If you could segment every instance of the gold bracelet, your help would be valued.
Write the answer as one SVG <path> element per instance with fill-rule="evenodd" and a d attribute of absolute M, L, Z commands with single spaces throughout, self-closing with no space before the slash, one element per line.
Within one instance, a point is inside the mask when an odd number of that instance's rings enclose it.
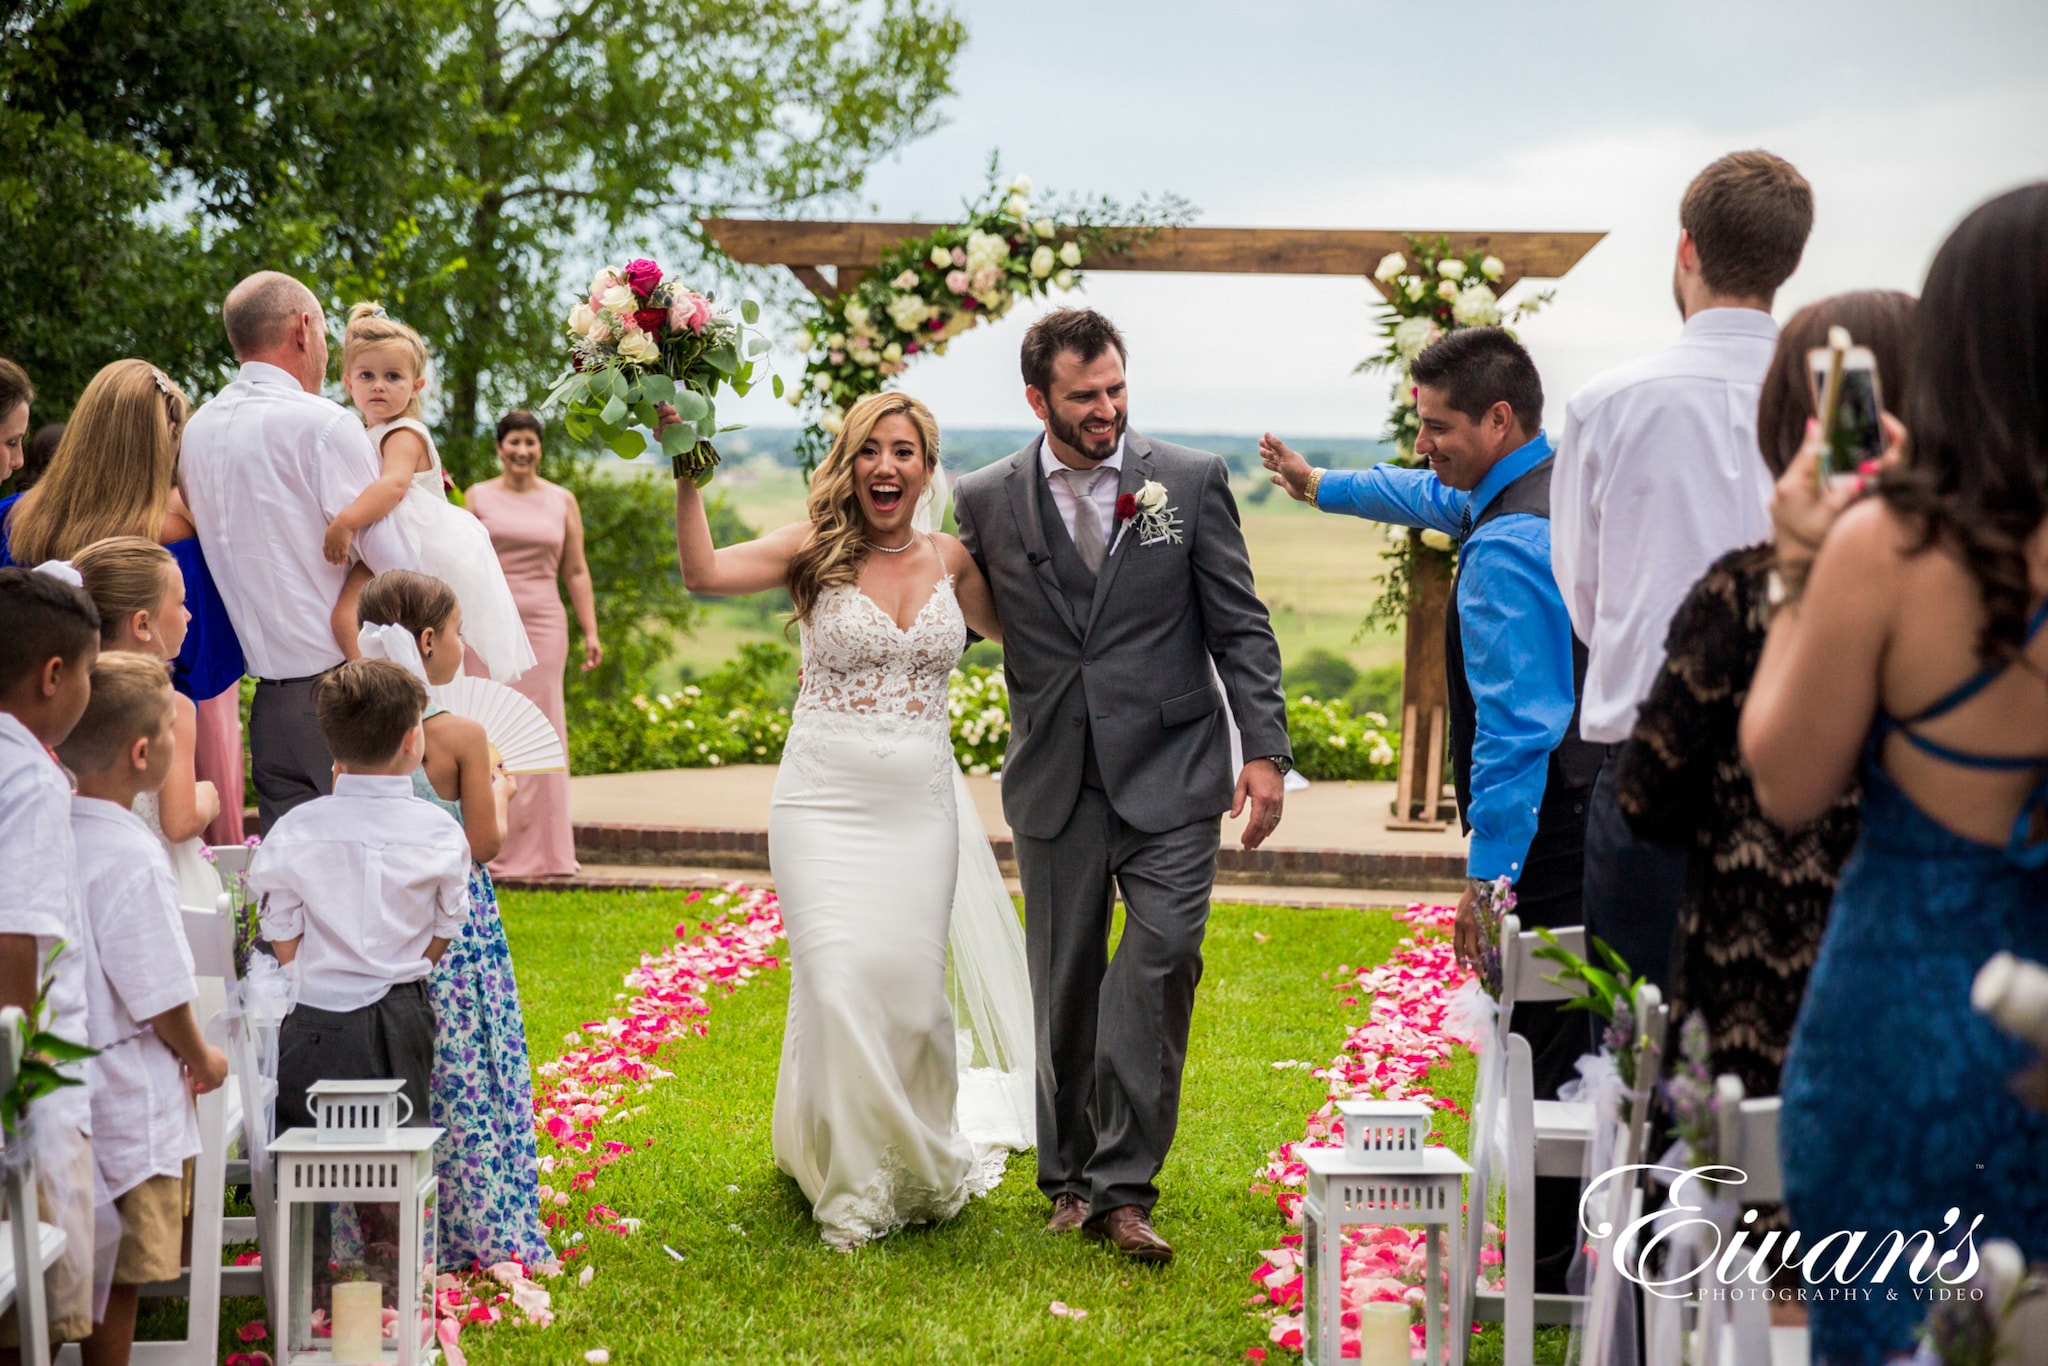
<path fill-rule="evenodd" d="M 1307 481 L 1305 501 L 1312 505 L 1317 505 L 1320 482 L 1324 472 L 1321 467 L 1312 467 Z"/>

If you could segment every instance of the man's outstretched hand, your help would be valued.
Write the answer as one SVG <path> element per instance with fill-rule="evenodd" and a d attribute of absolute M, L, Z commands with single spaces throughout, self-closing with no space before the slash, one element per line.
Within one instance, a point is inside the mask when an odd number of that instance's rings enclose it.
<path fill-rule="evenodd" d="M 1278 767 L 1268 759 L 1259 758 L 1247 761 L 1239 774 L 1230 815 L 1233 819 L 1244 813 L 1248 803 L 1251 813 L 1241 837 L 1242 848 L 1257 849 L 1274 831 L 1280 822 L 1284 797 L 1284 778 Z"/>

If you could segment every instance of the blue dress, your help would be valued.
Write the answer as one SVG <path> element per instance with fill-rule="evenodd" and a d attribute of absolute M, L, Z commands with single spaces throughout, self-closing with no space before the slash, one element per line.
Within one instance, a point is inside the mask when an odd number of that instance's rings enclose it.
<path fill-rule="evenodd" d="M 428 982 L 436 1016 L 436 1053 L 430 1093 L 430 1123 L 447 1131 L 435 1150 L 440 1206 L 439 1249 L 441 1270 L 459 1271 L 513 1259 L 532 1266 L 556 1260 L 540 1222 L 534 1105 L 529 1057 L 511 957 L 490 876 L 483 864 L 473 862 L 468 884 L 472 911 L 459 936 L 449 944 Z M 413 771 L 414 792 L 461 819 L 461 804 L 439 797 L 421 768 Z M 429 718 L 443 710 L 431 705 Z"/>
<path fill-rule="evenodd" d="M 1863 763 L 1863 822 L 1860 842 L 1843 873 L 1784 1068 L 1780 1139 L 1788 1210 L 1805 1248 L 1836 1230 L 1865 1232 L 1848 1284 L 1869 1287 L 1868 1300 L 1808 1300 L 1815 1366 L 1874 1366 L 1911 1349 L 1931 1307 L 1908 1276 L 1915 1242 L 1881 1283 L 1869 1277 L 1888 1233 L 1933 1233 L 1940 1252 L 1958 1244 L 1976 1216 L 1975 1247 L 1995 1238 L 2013 1239 L 2031 1261 L 2048 1256 L 2048 1116 L 2029 1111 L 2007 1090 L 2006 1079 L 2031 1061 L 2033 1051 L 1972 1009 L 1968 996 L 1977 969 L 1998 950 L 2048 962 L 2048 847 L 2027 838 L 2048 783 L 2036 789 L 2005 848 L 1964 838 L 1937 824 L 1894 783 L 1878 758 L 1882 740 L 1894 731 L 1925 752 L 1966 767 L 2039 770 L 2040 760 L 1968 754 L 1931 742 L 1910 728 L 1958 706 L 1998 675 L 1987 669 L 1914 718 L 1881 718 Z M 1822 1270 L 1835 1267 L 1845 1239 L 1835 1239 L 1823 1254 Z"/>
<path fill-rule="evenodd" d="M 246 667 L 239 641 L 196 538 L 186 538 L 166 546 L 179 565 L 186 592 L 186 607 L 191 616 L 183 646 L 173 665 L 173 686 L 195 702 L 210 700 L 240 682 Z M 13 564 L 9 551 L 7 528 L 14 506 L 22 495 L 16 494 L 0 500 L 0 567 Z"/>

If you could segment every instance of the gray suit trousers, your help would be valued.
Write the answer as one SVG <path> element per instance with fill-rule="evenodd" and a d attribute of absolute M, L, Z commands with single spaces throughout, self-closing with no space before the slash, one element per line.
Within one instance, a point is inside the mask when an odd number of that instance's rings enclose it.
<path fill-rule="evenodd" d="M 1013 836 L 1026 905 L 1026 944 L 1036 1013 L 1038 1186 L 1050 1198 L 1069 1193 L 1087 1198 L 1097 1214 L 1128 1204 L 1150 1211 L 1159 1194 L 1154 1182 L 1175 1135 L 1183 1069 L 1220 838 L 1220 815 L 1152 835 L 1125 824 L 1100 788 L 1083 787 L 1067 825 L 1052 840 Z M 1113 959 L 1108 953 L 1114 883 L 1127 903 L 1124 928 Z"/>
<path fill-rule="evenodd" d="M 315 677 L 281 682 L 258 681 L 252 703 L 249 727 L 251 778 L 256 789 L 263 829 L 268 832 L 282 815 L 297 806 L 333 791 L 332 757 L 317 721 L 313 700 Z M 240 800 L 240 794 L 222 793 L 223 800 Z"/>

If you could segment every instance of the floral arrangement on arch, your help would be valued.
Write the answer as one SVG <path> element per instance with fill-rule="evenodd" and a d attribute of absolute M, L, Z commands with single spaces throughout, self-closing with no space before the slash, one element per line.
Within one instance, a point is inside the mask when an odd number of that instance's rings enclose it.
<path fill-rule="evenodd" d="M 904 242 L 888 253 L 850 291 L 816 303 L 815 313 L 803 320 L 807 362 L 802 380 L 787 396 L 792 405 L 808 409 L 812 420 L 796 447 L 807 475 L 828 449 L 852 402 L 883 388 L 919 357 L 944 354 L 952 339 L 985 321 L 1002 317 L 1021 299 L 1078 287 L 1083 263 L 1102 254 L 1123 252 L 1160 229 L 1190 221 L 1192 210 L 1176 197 L 1141 201 L 1129 211 L 1108 198 L 1033 207 L 1031 178 L 1020 175 L 1005 181 L 992 157 L 987 188 L 968 206 L 961 222 Z"/>
<path fill-rule="evenodd" d="M 1430 242 L 1409 236 L 1406 252 L 1389 253 L 1373 272 L 1384 298 L 1380 320 L 1382 350 L 1359 363 L 1358 371 L 1385 369 L 1393 371 L 1392 406 L 1383 438 L 1397 446 L 1399 464 L 1419 466 L 1414 446 L 1420 429 L 1410 365 L 1423 350 L 1449 332 L 1468 327 L 1508 326 L 1536 313 L 1555 296 L 1553 289 L 1535 293 L 1505 310 L 1496 287 L 1506 274 L 1505 262 L 1480 250 L 1455 252 L 1446 236 Z M 1454 556 L 1455 544 L 1446 534 L 1431 530 L 1401 536 L 1383 556 L 1391 562 L 1380 597 L 1368 613 L 1368 621 L 1392 626 L 1402 622 L 1411 605 L 1414 560 L 1420 555 Z"/>

